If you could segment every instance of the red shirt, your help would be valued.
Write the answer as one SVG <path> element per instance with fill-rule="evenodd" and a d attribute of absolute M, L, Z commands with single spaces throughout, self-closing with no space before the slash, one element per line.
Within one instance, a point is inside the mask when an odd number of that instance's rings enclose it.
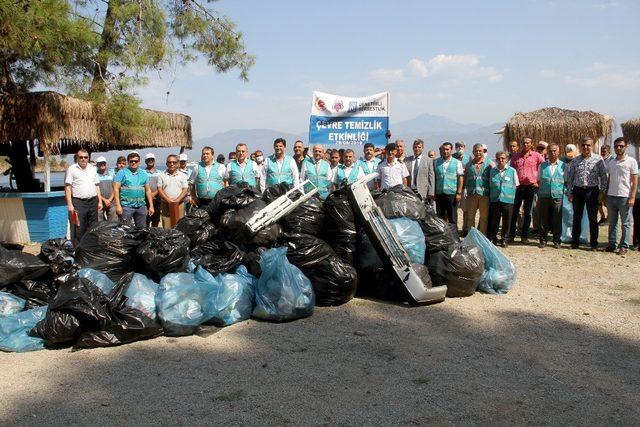
<path fill-rule="evenodd" d="M 531 150 L 525 154 L 519 153 L 514 154 L 511 159 L 510 164 L 516 171 L 519 179 L 520 185 L 530 185 L 537 184 L 538 170 L 541 164 L 545 161 L 543 156 L 538 152 Z"/>

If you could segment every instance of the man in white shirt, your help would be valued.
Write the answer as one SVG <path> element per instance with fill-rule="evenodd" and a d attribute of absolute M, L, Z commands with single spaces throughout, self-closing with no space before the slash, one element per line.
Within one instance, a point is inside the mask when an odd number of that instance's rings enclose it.
<path fill-rule="evenodd" d="M 621 137 L 615 140 L 613 145 L 617 157 L 607 162 L 607 168 L 609 175 L 607 198 L 607 202 L 609 225 L 608 236 L 609 244 L 606 250 L 609 252 L 615 252 L 620 255 L 624 255 L 628 251 L 629 245 L 629 239 L 631 232 L 631 213 L 636 200 L 636 196 L 638 183 L 638 165 L 636 160 L 626 155 L 626 141 Z M 621 243 L 617 244 L 617 229 L 618 217 L 622 224 L 622 232 L 620 242 Z"/>
<path fill-rule="evenodd" d="M 158 193 L 162 199 L 161 210 L 161 223 L 163 228 L 172 228 L 178 220 L 184 216 L 185 212 L 185 206 L 183 202 L 189 191 L 189 186 L 186 174 L 182 173 L 178 170 L 178 157 L 175 155 L 168 155 L 166 162 L 167 169 L 159 174 L 158 181 Z M 177 208 L 177 214 L 171 215 L 172 210 Z"/>
<path fill-rule="evenodd" d="M 67 169 L 65 177 L 65 195 L 70 221 L 76 226 L 75 239 L 79 242 L 84 233 L 98 221 L 98 211 L 103 207 L 100 195 L 99 180 L 95 166 L 89 164 L 89 154 L 87 150 L 81 149 L 76 154 L 77 162 L 72 165 Z"/>
<path fill-rule="evenodd" d="M 405 165 L 397 159 L 397 149 L 395 143 L 390 143 L 385 146 L 386 158 L 378 166 L 378 172 L 379 176 L 378 183 L 378 187 L 382 189 L 390 188 L 399 185 L 408 185 L 408 181 L 409 173 Z"/>

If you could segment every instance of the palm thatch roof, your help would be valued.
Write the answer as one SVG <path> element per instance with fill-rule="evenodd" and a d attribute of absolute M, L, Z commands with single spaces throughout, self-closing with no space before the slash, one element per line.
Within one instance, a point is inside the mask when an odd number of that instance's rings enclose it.
<path fill-rule="evenodd" d="M 587 136 L 593 138 L 595 142 L 603 139 L 610 144 L 613 128 L 615 123 L 613 117 L 590 111 L 575 111 L 553 107 L 541 109 L 526 113 L 517 113 L 508 120 L 503 131 L 503 141 L 505 148 L 513 140 L 521 141 L 525 137 L 531 137 L 535 143 L 540 140 L 557 143 L 563 148 L 568 144 L 577 144 L 580 138 Z"/>
<path fill-rule="evenodd" d="M 39 140 L 40 150 L 49 150 L 53 153 L 61 153 L 61 147 L 79 145 L 94 151 L 118 150 L 153 147 L 179 147 L 192 148 L 191 118 L 187 115 L 146 110 L 141 111 L 141 121 L 133 131 L 124 133 L 107 125 L 100 106 L 88 101 L 68 96 L 55 92 L 47 91 L 0 97 L 0 144 L 6 144 L 12 141 Z"/>
<path fill-rule="evenodd" d="M 621 124 L 623 135 L 628 144 L 630 143 L 637 147 L 640 147 L 640 117 L 631 119 Z"/>

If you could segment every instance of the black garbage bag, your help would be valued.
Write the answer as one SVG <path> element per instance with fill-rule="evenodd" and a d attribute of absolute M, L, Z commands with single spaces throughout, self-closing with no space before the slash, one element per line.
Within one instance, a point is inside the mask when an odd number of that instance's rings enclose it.
<path fill-rule="evenodd" d="M 356 269 L 336 256 L 331 256 L 316 265 L 316 267 L 308 271 L 301 268 L 303 272 L 311 282 L 316 298 L 316 306 L 335 306 L 344 304 L 351 300 L 355 296 L 358 280 Z"/>
<path fill-rule="evenodd" d="M 456 225 L 447 223 L 436 215 L 432 210 L 427 210 L 425 219 L 419 222 L 425 237 L 426 249 L 427 253 L 430 254 L 440 251 L 447 251 L 451 245 L 459 243 L 459 238 Z"/>
<path fill-rule="evenodd" d="M 122 277 L 110 295 L 106 308 L 108 315 L 107 319 L 101 322 L 97 330 L 84 331 L 74 346 L 75 349 L 113 346 L 156 337 L 162 334 L 162 328 L 158 322 L 137 309 L 125 305 L 127 300 L 125 294 L 133 276 L 131 273 Z"/>
<path fill-rule="evenodd" d="M 314 196 L 309 199 L 290 213 L 284 217 L 281 221 L 284 231 L 294 233 L 303 233 L 318 236 L 323 235 L 323 226 L 325 219 L 324 203 L 321 198 Z"/>
<path fill-rule="evenodd" d="M 244 252 L 240 250 L 238 246 L 228 241 L 211 241 L 201 245 L 194 249 L 191 253 L 192 260 L 194 264 L 203 266 L 209 272 L 214 275 L 221 273 L 230 272 L 243 262 L 245 256 Z"/>
<path fill-rule="evenodd" d="M 434 286 L 447 285 L 447 297 L 463 297 L 473 295 L 478 284 L 484 272 L 484 259 L 480 248 L 473 246 L 467 246 L 460 244 L 454 244 L 446 251 L 441 251 L 431 254 L 428 261 L 428 268 L 431 279 Z"/>
<path fill-rule="evenodd" d="M 294 265 L 302 270 L 307 276 L 306 272 L 312 270 L 327 259 L 336 255 L 331 246 L 321 239 L 309 234 L 297 233 L 284 233 L 281 240 L 288 246 L 287 259 Z"/>
<path fill-rule="evenodd" d="M 374 197 L 377 204 L 381 209 L 383 214 L 386 218 L 392 218 L 407 217 L 414 220 L 425 220 L 427 213 L 427 208 L 421 197 L 410 188 L 400 184 L 377 193 Z"/>
<path fill-rule="evenodd" d="M 59 274 L 71 270 L 74 266 L 74 255 L 75 249 L 72 241 L 63 238 L 49 239 L 41 245 L 40 258 L 48 264 L 54 274 Z"/>
<path fill-rule="evenodd" d="M 232 185 L 225 187 L 217 192 L 212 202 L 208 205 L 207 210 L 215 224 L 217 224 L 224 213 L 230 209 L 239 210 L 260 198 L 258 194 L 250 187 L 245 182 L 237 185 Z"/>
<path fill-rule="evenodd" d="M 326 240 L 334 250 L 339 258 L 348 264 L 353 266 L 355 248 L 357 239 L 354 214 L 347 196 L 346 187 L 330 193 L 324 203 L 325 210 L 324 235 L 327 235 Z"/>
<path fill-rule="evenodd" d="M 31 329 L 29 335 L 39 337 L 43 339 L 47 347 L 57 347 L 71 344 L 77 340 L 82 331 L 80 321 L 75 314 L 58 311 L 53 311 L 49 310 L 43 320 L 37 323 L 35 327 Z"/>
<path fill-rule="evenodd" d="M 0 242 L 0 247 L 1 247 L 8 250 L 13 250 L 22 251 L 24 247 L 24 245 L 16 243 L 6 242 Z"/>
<path fill-rule="evenodd" d="M 267 203 L 259 199 L 244 208 L 237 210 L 230 209 L 221 216 L 217 237 L 222 240 L 227 240 L 242 245 L 250 245 L 254 247 L 270 247 L 276 242 L 283 229 L 277 224 L 273 224 L 261 230 L 253 236 L 246 224 L 256 213 L 267 206 Z"/>
<path fill-rule="evenodd" d="M 148 237 L 136 248 L 136 254 L 141 264 L 139 268 L 147 275 L 158 281 L 166 274 L 174 272 L 186 272 L 188 267 L 189 259 L 190 240 L 185 234 L 176 229 L 150 228 Z"/>
<path fill-rule="evenodd" d="M 286 183 L 282 183 L 272 186 L 266 188 L 262 195 L 262 200 L 268 204 L 272 202 L 279 197 L 283 195 L 291 189 L 290 185 Z"/>
<path fill-rule="evenodd" d="M 357 270 L 358 278 L 358 283 L 356 291 L 356 296 L 365 297 L 397 302 L 402 302 L 404 296 L 398 290 L 394 282 L 393 274 L 383 267 L 379 267 L 371 269 L 361 269 Z"/>
<path fill-rule="evenodd" d="M 25 308 L 30 309 L 39 306 L 47 305 L 53 301 L 58 289 L 58 285 L 56 281 L 52 280 L 22 280 L 22 281 L 12 284 L 7 287 L 7 291 L 27 301 Z"/>
<path fill-rule="evenodd" d="M 113 222 L 100 222 L 84 234 L 76 250 L 76 263 L 83 268 L 91 268 L 103 272 L 113 280 L 117 281 L 125 274 L 133 270 L 133 258 L 137 247 L 146 238 L 148 231 L 130 226 Z"/>
<path fill-rule="evenodd" d="M 20 281 L 26 279 L 37 279 L 45 276 L 51 272 L 49 266 L 38 257 L 34 255 L 15 250 L 8 250 L 0 247 L 0 288 Z"/>
<path fill-rule="evenodd" d="M 189 213 L 177 222 L 174 228 L 185 234 L 191 240 L 191 249 L 192 249 L 214 238 L 216 230 L 215 225 L 210 220 L 209 213 L 203 209 L 194 209 Z"/>

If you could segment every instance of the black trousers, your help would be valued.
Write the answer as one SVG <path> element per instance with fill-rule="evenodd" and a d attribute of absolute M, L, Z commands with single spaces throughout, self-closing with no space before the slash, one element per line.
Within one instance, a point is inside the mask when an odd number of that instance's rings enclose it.
<path fill-rule="evenodd" d="M 435 196 L 436 208 L 437 216 L 444 220 L 457 226 L 457 208 L 455 199 L 455 195 L 437 194 Z"/>
<path fill-rule="evenodd" d="M 72 203 L 77 213 L 79 224 L 76 229 L 75 236 L 76 241 L 79 242 L 86 231 L 98 222 L 98 199 L 95 197 L 88 199 L 83 199 L 72 197 Z"/>
<path fill-rule="evenodd" d="M 147 216 L 147 227 L 158 227 L 160 222 L 161 212 L 161 206 L 162 202 L 159 196 L 152 200 L 153 202 L 154 214 L 151 216 Z M 147 208 L 149 208 L 148 203 L 147 204 Z"/>
<path fill-rule="evenodd" d="M 597 221 L 599 187 L 574 187 L 572 192 L 573 200 L 572 204 L 573 206 L 572 245 L 579 245 L 584 207 L 586 206 L 589 222 L 590 236 L 590 247 L 597 247 L 598 243 L 598 237 L 599 231 Z"/>
<path fill-rule="evenodd" d="M 633 245 L 636 246 L 640 245 L 640 199 L 636 198 L 633 208 L 633 222 L 634 220 L 633 229 Z"/>
<path fill-rule="evenodd" d="M 530 225 L 531 224 L 532 210 L 534 198 L 537 188 L 532 185 L 521 185 L 517 187 L 513 208 L 515 215 L 512 215 L 509 237 L 511 239 L 515 238 L 516 234 L 516 226 L 519 212 L 522 205 L 524 205 L 524 212 L 521 233 L 522 238 L 528 238 Z"/>
<path fill-rule="evenodd" d="M 210 204 L 213 199 L 198 198 L 197 204 L 198 208 L 205 208 Z"/>
<path fill-rule="evenodd" d="M 539 238 L 541 242 L 546 242 L 548 233 L 552 232 L 553 243 L 561 243 L 562 221 L 562 199 L 556 199 L 549 197 L 539 197 L 538 199 L 537 208 L 539 229 Z"/>
<path fill-rule="evenodd" d="M 514 205 L 501 202 L 491 202 L 489 209 L 489 222 L 488 237 L 490 241 L 494 242 L 496 241 L 501 219 L 502 219 L 502 238 L 505 239 L 510 235 L 510 232 L 514 210 Z"/>

